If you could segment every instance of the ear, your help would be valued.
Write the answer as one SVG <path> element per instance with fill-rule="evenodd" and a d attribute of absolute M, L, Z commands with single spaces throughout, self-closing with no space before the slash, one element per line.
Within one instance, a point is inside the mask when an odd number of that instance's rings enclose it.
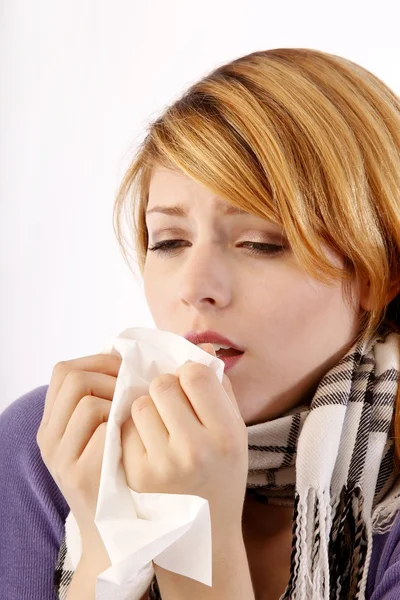
<path fill-rule="evenodd" d="M 370 281 L 368 280 L 367 282 L 363 282 L 360 286 L 360 306 L 363 310 L 367 311 L 371 310 L 371 304 L 372 306 L 371 298 Z M 400 286 L 399 281 L 395 281 L 391 283 L 388 291 L 386 299 L 386 305 L 390 304 L 390 303 L 400 292 Z"/>

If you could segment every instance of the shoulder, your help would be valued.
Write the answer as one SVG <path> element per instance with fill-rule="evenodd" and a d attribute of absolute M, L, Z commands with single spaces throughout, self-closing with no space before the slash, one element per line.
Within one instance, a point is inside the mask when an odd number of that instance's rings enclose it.
<path fill-rule="evenodd" d="M 48 385 L 42 385 L 22 395 L 3 410 L 0 414 L 0 430 L 2 434 L 0 438 L 0 443 L 4 443 L 3 436 L 8 440 L 11 436 L 14 441 L 16 435 L 31 439 L 33 433 L 36 434 L 42 418 Z"/>
<path fill-rule="evenodd" d="M 32 390 L 24 394 L 9 405 L 0 415 L 0 449 L 3 468 L 14 468 L 19 466 L 25 470 L 32 461 L 39 463 L 40 451 L 36 439 L 37 433 L 43 414 L 46 394 L 48 389 L 48 385 L 43 385 Z"/>
<path fill-rule="evenodd" d="M 37 432 L 42 418 L 48 385 L 43 385 L 32 390 L 26 393 L 10 404 L 0 415 L 0 449 L 2 457 L 8 456 L 13 462 L 27 453 L 33 452 L 35 456 L 39 451 L 36 440 Z"/>

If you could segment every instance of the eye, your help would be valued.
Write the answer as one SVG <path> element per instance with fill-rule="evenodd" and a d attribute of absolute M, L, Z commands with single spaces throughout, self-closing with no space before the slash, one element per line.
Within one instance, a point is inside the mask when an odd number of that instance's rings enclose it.
<path fill-rule="evenodd" d="M 254 242 L 242 242 L 242 245 L 249 245 L 252 247 L 247 249 L 249 254 L 256 255 L 268 255 L 272 256 L 280 254 L 285 250 L 284 246 L 274 244 Z M 178 251 L 183 246 L 176 246 L 176 244 L 185 243 L 185 240 L 167 240 L 158 243 L 153 246 L 148 248 L 149 251 L 165 254 Z"/>
<path fill-rule="evenodd" d="M 280 245 L 266 243 L 250 242 L 243 242 L 243 244 L 247 244 L 253 247 L 248 249 L 250 254 L 261 254 L 274 255 L 282 253 L 284 251 L 284 247 Z"/>

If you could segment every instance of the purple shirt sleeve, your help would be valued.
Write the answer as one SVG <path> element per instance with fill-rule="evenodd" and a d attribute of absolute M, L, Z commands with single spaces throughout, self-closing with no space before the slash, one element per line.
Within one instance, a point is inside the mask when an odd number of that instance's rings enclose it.
<path fill-rule="evenodd" d="M 45 398 L 48 385 L 37 388 L 20 397 L 5 409 L 0 415 L 0 594 L 1 600 L 55 600 L 57 597 L 54 586 L 54 577 L 58 554 L 64 534 L 65 520 L 69 512 L 69 507 L 42 459 L 36 440 L 36 435 L 42 418 Z"/>
<path fill-rule="evenodd" d="M 383 535 L 378 535 L 374 538 L 372 554 L 366 594 L 366 600 L 400 600 L 400 513 L 398 513 L 395 519 L 390 532 Z"/>

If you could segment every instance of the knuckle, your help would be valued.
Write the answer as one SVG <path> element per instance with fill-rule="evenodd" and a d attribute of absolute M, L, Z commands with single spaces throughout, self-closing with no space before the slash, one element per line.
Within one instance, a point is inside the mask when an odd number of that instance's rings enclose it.
<path fill-rule="evenodd" d="M 44 434 L 38 434 L 36 438 L 36 439 L 43 461 L 47 464 L 51 456 L 52 456 L 51 445 L 48 441 L 43 435 Z"/>
<path fill-rule="evenodd" d="M 43 437 L 44 439 L 43 430 L 41 426 L 40 426 L 36 434 L 36 442 L 39 447 L 42 445 L 43 445 Z"/>
<path fill-rule="evenodd" d="M 70 369 L 69 368 L 66 361 L 61 361 L 54 365 L 53 370 L 51 375 L 51 379 L 57 381 L 64 381 Z"/>
<path fill-rule="evenodd" d="M 108 423 L 106 420 L 98 425 L 97 426 L 93 434 L 91 439 L 96 445 L 96 449 L 100 448 L 103 456 L 104 452 L 105 440 Z"/>
<path fill-rule="evenodd" d="M 97 428 L 95 432 L 95 434 L 97 433 L 101 434 L 106 432 L 108 424 L 108 422 L 102 422 Z"/>
<path fill-rule="evenodd" d="M 41 425 L 36 434 L 36 442 L 40 450 L 43 459 L 46 459 L 54 454 L 54 444 L 50 438 L 49 433 Z"/>
<path fill-rule="evenodd" d="M 169 390 L 174 387 L 175 387 L 177 380 L 175 376 L 170 374 L 162 374 L 153 379 L 149 387 L 149 391 L 156 392 L 164 392 Z"/>
<path fill-rule="evenodd" d="M 66 376 L 67 377 L 70 384 L 74 387 L 79 387 L 85 379 L 85 372 L 80 370 L 74 369 L 70 369 L 72 370 L 69 370 Z"/>
<path fill-rule="evenodd" d="M 64 378 L 68 372 L 69 371 L 69 367 L 68 366 L 67 361 L 60 361 L 53 367 L 52 376 L 56 378 L 60 378 L 58 377 Z"/>
<path fill-rule="evenodd" d="M 149 407 L 151 402 L 152 402 L 151 398 L 147 395 L 143 395 L 136 399 L 133 403 L 131 408 L 131 412 L 134 413 L 138 413 L 143 410 Z"/>
<path fill-rule="evenodd" d="M 91 414 L 97 410 L 98 408 L 98 399 L 95 397 L 91 395 L 86 395 L 81 398 L 81 399 L 78 405 L 80 409 L 90 413 Z"/>
<path fill-rule="evenodd" d="M 67 365 L 67 361 L 58 361 L 54 366 L 53 370 L 61 370 L 65 369 Z"/>

